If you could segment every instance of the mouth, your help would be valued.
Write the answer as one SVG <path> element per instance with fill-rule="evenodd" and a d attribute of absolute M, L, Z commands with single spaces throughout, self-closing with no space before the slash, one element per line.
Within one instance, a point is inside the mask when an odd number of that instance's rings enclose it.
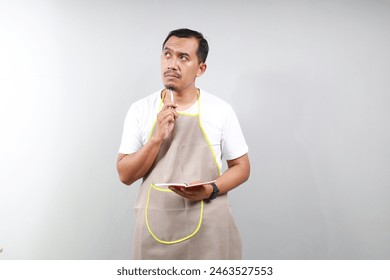
<path fill-rule="evenodd" d="M 177 73 L 170 71 L 168 71 L 164 73 L 164 77 L 173 78 L 175 78 L 180 79 L 181 77 L 182 76 Z"/>

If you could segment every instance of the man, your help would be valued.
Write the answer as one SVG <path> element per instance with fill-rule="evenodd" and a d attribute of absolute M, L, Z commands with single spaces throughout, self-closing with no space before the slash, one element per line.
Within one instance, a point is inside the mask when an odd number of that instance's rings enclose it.
<path fill-rule="evenodd" d="M 197 88 L 195 84 L 196 79 L 206 71 L 206 60 L 209 48 L 207 42 L 201 33 L 187 29 L 180 29 L 170 32 L 163 44 L 161 63 L 162 78 L 165 88 L 133 104 L 130 108 L 126 117 L 117 164 L 117 168 L 121 182 L 129 185 L 143 177 L 135 204 L 136 216 L 135 236 L 133 242 L 133 259 L 241 259 L 241 242 L 239 233 L 233 220 L 227 194 L 231 190 L 247 180 L 250 172 L 248 149 L 235 113 L 229 105 L 217 97 Z M 178 186 L 178 183 L 192 183 L 203 181 L 203 185 L 192 187 Z M 221 175 L 222 158 L 227 160 L 228 169 Z M 168 186 L 159 185 L 166 182 Z"/>

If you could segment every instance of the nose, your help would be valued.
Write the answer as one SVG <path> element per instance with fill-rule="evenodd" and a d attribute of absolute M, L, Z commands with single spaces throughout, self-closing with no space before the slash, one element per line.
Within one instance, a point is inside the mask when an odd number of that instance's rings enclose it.
<path fill-rule="evenodd" d="M 177 59 L 174 57 L 170 59 L 168 63 L 168 69 L 171 70 L 176 70 L 177 68 Z"/>

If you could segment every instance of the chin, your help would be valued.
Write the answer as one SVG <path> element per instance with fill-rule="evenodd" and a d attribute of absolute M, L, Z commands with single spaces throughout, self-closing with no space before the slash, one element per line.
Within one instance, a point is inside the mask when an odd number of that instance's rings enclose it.
<path fill-rule="evenodd" d="M 174 91 L 176 91 L 176 87 L 174 85 L 170 84 L 166 84 L 164 85 L 166 89 Z"/>

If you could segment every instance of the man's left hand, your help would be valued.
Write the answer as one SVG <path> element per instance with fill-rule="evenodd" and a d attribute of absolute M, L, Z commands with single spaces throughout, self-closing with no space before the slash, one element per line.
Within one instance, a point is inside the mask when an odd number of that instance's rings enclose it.
<path fill-rule="evenodd" d="M 181 196 L 190 200 L 194 201 L 198 201 L 202 200 L 207 199 L 210 197 L 213 190 L 213 187 L 209 184 L 205 185 L 203 185 L 191 187 L 171 186 L 169 187 L 172 191 Z"/>

